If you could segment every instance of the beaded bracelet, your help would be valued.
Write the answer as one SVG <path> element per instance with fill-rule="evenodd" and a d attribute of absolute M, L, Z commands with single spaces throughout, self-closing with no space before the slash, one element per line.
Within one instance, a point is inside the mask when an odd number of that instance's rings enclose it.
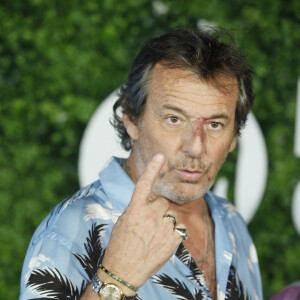
<path fill-rule="evenodd" d="M 135 287 L 126 282 L 112 273 L 108 270 L 101 264 L 100 264 L 99 268 L 102 270 L 108 275 L 118 281 L 132 290 L 136 292 L 138 291 L 138 288 Z"/>

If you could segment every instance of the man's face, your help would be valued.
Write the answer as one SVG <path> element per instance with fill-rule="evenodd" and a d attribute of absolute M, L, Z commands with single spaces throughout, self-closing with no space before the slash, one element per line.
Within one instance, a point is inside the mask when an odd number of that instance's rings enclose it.
<path fill-rule="evenodd" d="M 236 136 L 234 127 L 236 104 L 238 96 L 237 80 L 230 78 L 223 78 L 222 83 L 226 85 L 226 89 L 221 91 L 208 82 L 201 81 L 197 75 L 189 71 L 181 69 L 171 69 L 157 64 L 154 69 L 149 85 L 149 92 L 144 112 L 141 116 L 137 125 L 130 125 L 135 126 L 136 134 L 131 136 L 134 140 L 132 153 L 135 175 L 139 178 L 152 157 L 157 153 L 163 153 L 167 159 L 153 188 L 154 192 L 167 198 L 176 203 L 182 203 L 200 198 L 210 189 L 220 168 L 227 156 L 236 146 Z"/>

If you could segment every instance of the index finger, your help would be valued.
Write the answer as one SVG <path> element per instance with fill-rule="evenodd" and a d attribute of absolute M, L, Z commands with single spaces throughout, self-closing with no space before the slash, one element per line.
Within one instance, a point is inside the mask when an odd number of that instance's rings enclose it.
<path fill-rule="evenodd" d="M 158 152 L 151 160 L 146 167 L 142 175 L 141 176 L 138 180 L 135 188 L 133 194 L 131 202 L 147 202 L 152 191 L 152 187 L 165 161 L 165 158 L 163 154 L 159 153 Z"/>

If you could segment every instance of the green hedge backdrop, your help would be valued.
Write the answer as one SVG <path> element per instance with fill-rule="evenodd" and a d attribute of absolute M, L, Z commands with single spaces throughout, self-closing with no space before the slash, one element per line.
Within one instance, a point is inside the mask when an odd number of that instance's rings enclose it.
<path fill-rule="evenodd" d="M 155 1 L 145 0 L 113 0 L 63 1 L 21 0 L 5 1 L 1 0 L 0 5 L 0 203 L 0 299 L 18 299 L 20 272 L 29 241 L 36 227 L 55 205 L 78 189 L 77 161 L 80 141 L 87 122 L 99 104 L 107 95 L 124 82 L 133 58 L 144 41 L 176 26 L 196 26 L 204 22 L 215 23 L 227 29 L 232 29 L 238 45 L 246 52 L 257 74 L 254 81 L 257 97 L 254 112 L 261 125 L 267 143 L 269 162 L 269 175 L 264 198 L 249 228 L 257 247 L 261 267 L 265 298 L 277 292 L 289 283 L 300 279 L 300 238 L 292 222 L 291 211 L 292 194 L 300 177 L 299 159 L 293 155 L 297 80 L 300 75 L 300 2 L 296 0 L 209 0 L 192 0 L 188 1 L 174 0 Z M 227 177 L 234 178 L 235 154 L 222 171 Z"/>

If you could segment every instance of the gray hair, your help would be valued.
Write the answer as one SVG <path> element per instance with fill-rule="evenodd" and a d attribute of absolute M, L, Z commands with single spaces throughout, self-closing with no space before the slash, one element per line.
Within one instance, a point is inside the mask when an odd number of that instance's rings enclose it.
<path fill-rule="evenodd" d="M 236 78 L 239 90 L 238 100 L 235 115 L 235 126 L 236 134 L 239 135 L 246 122 L 248 113 L 253 105 L 254 99 L 254 95 L 252 85 L 252 78 L 253 72 L 247 61 L 246 56 L 237 49 L 230 34 L 223 29 L 216 29 L 212 31 L 202 30 L 195 30 L 184 28 L 177 28 L 159 37 L 149 40 L 144 46 L 133 62 L 129 76 L 126 83 L 121 88 L 118 99 L 113 108 L 114 114 L 112 124 L 117 131 L 124 149 L 129 151 L 132 147 L 132 141 L 124 126 L 122 118 L 118 113 L 118 109 L 121 108 L 123 113 L 127 115 L 133 122 L 137 123 L 144 109 L 147 100 L 149 84 L 155 64 L 159 63 L 170 68 L 180 68 L 189 70 L 195 73 L 202 79 L 210 82 L 220 89 L 226 88 L 220 79 L 223 76 Z"/>

